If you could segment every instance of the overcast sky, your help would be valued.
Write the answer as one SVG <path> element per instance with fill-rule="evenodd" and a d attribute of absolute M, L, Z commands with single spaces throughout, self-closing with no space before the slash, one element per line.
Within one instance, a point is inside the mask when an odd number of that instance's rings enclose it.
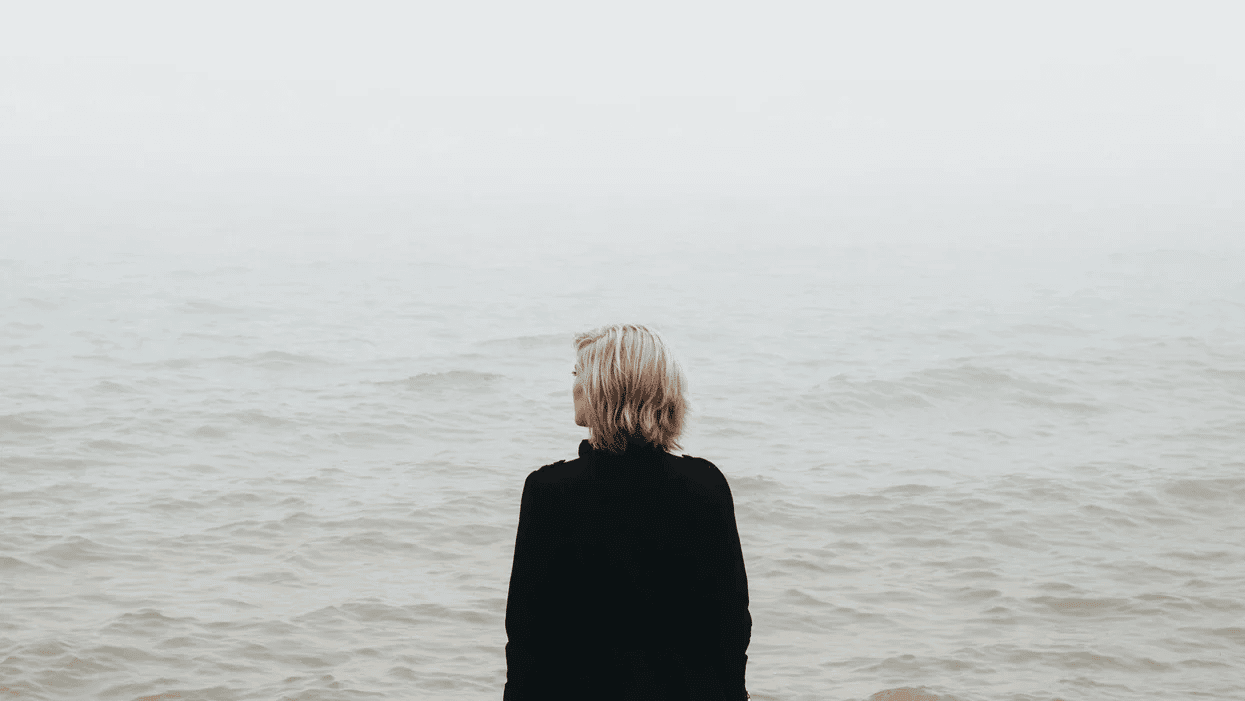
<path fill-rule="evenodd" d="M 1245 183 L 1245 14 L 1228 2 L 845 2 L 841 3 L 261 2 L 6 2 L 0 33 L 0 182 L 12 197 L 58 196 L 64 193 L 238 186 L 396 192 L 575 187 L 842 191 L 870 187 L 1036 187 L 1184 193 L 1184 200 L 1226 209 Z"/>

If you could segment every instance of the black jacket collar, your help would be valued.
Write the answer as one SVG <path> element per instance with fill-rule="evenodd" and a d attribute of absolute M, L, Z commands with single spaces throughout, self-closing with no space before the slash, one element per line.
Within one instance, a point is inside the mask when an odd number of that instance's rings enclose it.
<path fill-rule="evenodd" d="M 629 435 L 627 438 L 627 445 L 625 450 L 625 454 L 631 454 L 645 452 L 661 452 L 661 448 L 638 437 Z M 606 451 L 598 451 L 592 448 L 590 441 L 586 439 L 581 441 L 578 451 L 580 457 L 587 459 L 595 453 L 603 455 L 611 455 Z"/>

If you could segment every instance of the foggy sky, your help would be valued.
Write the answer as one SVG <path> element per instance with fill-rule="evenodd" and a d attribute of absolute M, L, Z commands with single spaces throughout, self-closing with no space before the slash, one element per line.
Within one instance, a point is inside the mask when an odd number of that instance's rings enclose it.
<path fill-rule="evenodd" d="M 1119 227 L 1188 221 L 1226 235 L 1243 220 L 1235 201 L 1245 182 L 1245 48 L 1235 35 L 1241 19 L 1229 3 L 630 3 L 200 3 L 8 3 L 0 27 L 0 180 L 10 221 L 29 222 L 29 212 L 68 197 L 190 197 L 208 191 L 297 198 L 319 194 L 390 194 L 589 190 L 608 193 L 721 192 L 855 198 L 856 220 L 870 215 L 859 202 L 887 195 L 919 211 L 920 201 L 1020 207 L 1029 213 L 1086 205 L 1101 217 L 1128 210 Z"/>

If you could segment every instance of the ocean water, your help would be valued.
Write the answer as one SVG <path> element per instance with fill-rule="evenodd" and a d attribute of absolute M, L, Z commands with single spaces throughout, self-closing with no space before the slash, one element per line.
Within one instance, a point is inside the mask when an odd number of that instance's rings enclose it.
<path fill-rule="evenodd" d="M 750 582 L 754 623 L 747 682 L 754 699 L 992 700 L 1245 699 L 1245 256 L 1240 251 L 797 245 L 662 241 L 543 245 L 499 238 L 486 245 L 226 248 L 214 251 L 0 249 L 0 693 L 16 699 L 497 699 L 504 683 L 504 606 L 522 483 L 536 466 L 572 457 L 586 432 L 571 421 L 572 334 L 607 322 L 649 323 L 664 333 L 687 369 L 692 407 L 682 452 L 711 459 L 730 479 Z"/>

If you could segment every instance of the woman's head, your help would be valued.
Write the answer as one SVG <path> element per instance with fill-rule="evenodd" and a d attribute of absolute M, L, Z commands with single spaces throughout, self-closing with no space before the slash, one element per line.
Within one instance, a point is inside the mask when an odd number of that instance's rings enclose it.
<path fill-rule="evenodd" d="M 643 439 L 666 450 L 681 448 L 677 441 L 681 434 L 688 405 L 685 395 L 686 381 L 681 368 L 659 334 L 643 326 L 633 325 L 613 325 L 578 334 L 575 338 L 577 357 L 573 394 L 575 401 L 576 423 L 591 429 L 590 443 L 594 448 L 614 452 L 625 451 L 628 435 Z"/>

